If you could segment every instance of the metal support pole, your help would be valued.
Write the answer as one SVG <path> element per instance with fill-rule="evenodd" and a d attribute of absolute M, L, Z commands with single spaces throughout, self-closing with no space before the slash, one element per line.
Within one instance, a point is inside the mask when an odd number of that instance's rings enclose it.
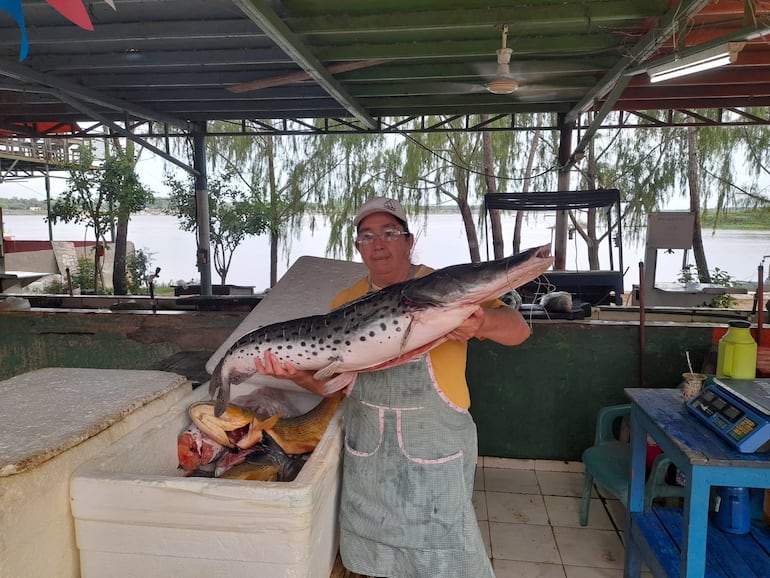
<path fill-rule="evenodd" d="M 206 133 L 206 122 L 197 122 L 193 131 L 194 168 L 197 172 L 195 179 L 195 197 L 197 232 L 198 236 L 197 265 L 200 275 L 200 295 L 212 296 L 210 230 L 210 220 L 207 185 L 205 139 Z"/>

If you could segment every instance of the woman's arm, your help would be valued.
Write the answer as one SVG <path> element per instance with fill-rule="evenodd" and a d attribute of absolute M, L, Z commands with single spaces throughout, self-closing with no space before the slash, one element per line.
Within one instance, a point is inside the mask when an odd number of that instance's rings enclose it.
<path fill-rule="evenodd" d="M 467 341 L 473 337 L 492 340 L 503 345 L 518 345 L 527 339 L 531 333 L 530 328 L 519 311 L 510 307 L 487 308 L 481 307 L 452 332 L 448 336 L 449 340 L 460 341 Z"/>

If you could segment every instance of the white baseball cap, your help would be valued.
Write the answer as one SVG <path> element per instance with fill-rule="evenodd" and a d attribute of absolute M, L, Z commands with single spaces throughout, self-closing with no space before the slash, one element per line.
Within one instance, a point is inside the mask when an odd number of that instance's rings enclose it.
<path fill-rule="evenodd" d="M 378 212 L 383 212 L 388 213 L 407 224 L 407 218 L 403 206 L 397 200 L 384 197 L 375 197 L 365 202 L 359 210 L 353 221 L 353 225 L 357 227 L 363 219 L 372 214 Z"/>

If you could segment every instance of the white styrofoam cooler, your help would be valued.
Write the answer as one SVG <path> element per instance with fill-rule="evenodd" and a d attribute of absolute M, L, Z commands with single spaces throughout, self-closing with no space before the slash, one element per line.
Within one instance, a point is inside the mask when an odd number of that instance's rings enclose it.
<path fill-rule="evenodd" d="M 327 578 L 332 570 L 338 547 L 337 519 L 341 468 L 342 434 L 341 410 L 333 419 L 322 440 L 293 482 L 260 482 L 183 477 L 177 469 L 177 436 L 189 425 L 188 404 L 208 397 L 205 384 L 168 411 L 79 468 L 72 477 L 71 494 L 83 578 L 170 576 L 199 577 Z M 299 258 L 252 312 L 246 317 L 208 361 L 207 368 L 210 373 L 233 342 L 256 327 L 298 317 L 327 312 L 336 293 L 367 273 L 363 264 L 306 256 Z M 309 409 L 321 399 L 289 381 L 256 375 L 231 390 L 233 398 L 263 384 L 291 391 L 299 405 Z"/>
<path fill-rule="evenodd" d="M 43 368 L 0 381 L 0 575 L 4 578 L 75 578 L 80 572 L 74 525 L 70 511 L 70 476 L 76 468 L 140 425 L 159 415 L 190 393 L 191 385 L 185 377 L 162 371 L 74 368 Z"/>
<path fill-rule="evenodd" d="M 320 443 L 293 482 L 262 482 L 183 477 L 178 468 L 176 437 L 190 424 L 187 409 L 190 403 L 206 397 L 207 393 L 200 387 L 164 415 L 145 424 L 76 470 L 71 481 L 71 497 L 83 578 L 172 576 L 197 577 L 328 577 L 335 560 L 338 544 L 337 522 L 342 444 L 341 412 L 334 417 Z"/>

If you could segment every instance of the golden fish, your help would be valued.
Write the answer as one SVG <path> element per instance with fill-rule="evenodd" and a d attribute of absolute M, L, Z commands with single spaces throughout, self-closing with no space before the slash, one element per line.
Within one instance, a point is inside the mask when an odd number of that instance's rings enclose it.
<path fill-rule="evenodd" d="M 300 416 L 279 419 L 273 426 L 265 428 L 286 454 L 292 455 L 312 452 L 318 444 L 343 397 L 340 393 L 331 397 L 324 398 L 318 405 L 308 412 Z"/>
<path fill-rule="evenodd" d="M 280 418 L 280 413 L 262 421 L 252 410 L 232 404 L 227 405 L 224 412 L 219 416 L 215 416 L 213 402 L 196 402 L 189 407 L 188 412 L 194 424 L 207 436 L 221 445 L 231 449 L 247 449 L 262 441 L 262 432 L 273 427 Z"/>
<path fill-rule="evenodd" d="M 256 464 L 245 462 L 232 467 L 218 477 L 222 479 L 260 481 L 279 481 L 280 467 L 275 464 Z"/>

